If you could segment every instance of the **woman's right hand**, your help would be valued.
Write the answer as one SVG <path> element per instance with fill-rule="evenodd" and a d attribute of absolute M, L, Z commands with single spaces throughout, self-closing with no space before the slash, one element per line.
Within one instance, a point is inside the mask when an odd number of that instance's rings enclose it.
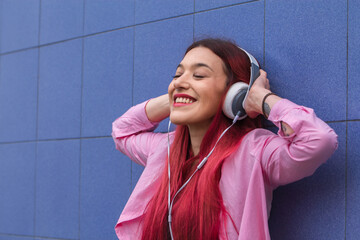
<path fill-rule="evenodd" d="M 245 101 L 244 107 L 247 114 L 250 118 L 254 118 L 260 114 L 264 114 L 262 112 L 262 102 L 265 95 L 271 92 L 270 89 L 269 80 L 267 79 L 267 75 L 265 71 L 261 70 L 260 71 L 260 75 L 254 82 L 252 86 L 249 91 L 247 98 Z M 271 102 L 270 110 L 276 101 L 280 100 L 280 98 L 274 95 L 273 95 L 268 98 L 274 101 Z"/>
<path fill-rule="evenodd" d="M 148 119 L 153 122 L 159 122 L 166 118 L 170 115 L 170 112 L 169 97 L 167 93 L 156 98 L 150 99 L 145 108 Z"/>

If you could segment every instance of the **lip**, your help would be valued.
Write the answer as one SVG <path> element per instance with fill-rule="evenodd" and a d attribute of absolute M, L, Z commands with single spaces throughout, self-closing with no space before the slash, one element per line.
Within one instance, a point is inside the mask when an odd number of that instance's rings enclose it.
<path fill-rule="evenodd" d="M 185 94 L 175 94 L 173 98 L 173 106 L 176 107 L 184 106 L 188 106 L 196 102 L 197 100 L 193 97 L 189 95 Z M 177 103 L 174 101 L 178 98 L 180 98 L 180 97 L 184 98 L 188 98 L 192 100 L 194 101 L 191 103 Z"/>

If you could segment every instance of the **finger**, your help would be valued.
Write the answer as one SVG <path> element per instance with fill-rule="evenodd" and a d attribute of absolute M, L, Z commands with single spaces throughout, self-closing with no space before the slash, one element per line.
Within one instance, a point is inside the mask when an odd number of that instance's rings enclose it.
<path fill-rule="evenodd" d="M 266 88 L 266 89 L 270 89 L 270 84 L 268 79 L 266 79 L 266 86 L 265 84 Z"/>
<path fill-rule="evenodd" d="M 260 76 L 262 76 L 266 78 L 267 78 L 267 74 L 264 70 L 260 69 Z"/>

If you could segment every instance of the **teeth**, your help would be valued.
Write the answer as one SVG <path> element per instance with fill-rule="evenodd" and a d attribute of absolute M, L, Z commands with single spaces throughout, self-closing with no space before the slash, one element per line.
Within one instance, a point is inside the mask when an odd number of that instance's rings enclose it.
<path fill-rule="evenodd" d="M 189 99 L 190 98 L 186 98 L 178 97 L 180 98 L 176 98 L 175 102 L 178 103 L 193 103 L 193 100 Z"/>

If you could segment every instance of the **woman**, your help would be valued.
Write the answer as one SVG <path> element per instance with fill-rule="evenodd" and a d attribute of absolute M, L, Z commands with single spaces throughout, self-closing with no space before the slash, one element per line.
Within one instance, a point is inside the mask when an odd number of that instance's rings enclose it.
<path fill-rule="evenodd" d="M 270 239 L 268 223 L 273 190 L 280 185 L 295 181 L 312 174 L 318 166 L 327 160 L 337 147 L 337 137 L 333 130 L 316 116 L 312 109 L 296 105 L 271 93 L 266 73 L 261 70 L 260 76 L 251 87 L 244 105 L 248 117 L 235 123 L 219 141 L 220 135 L 231 125 L 232 120 L 226 117 L 222 111 L 222 107 L 227 90 L 236 82 L 250 83 L 250 62 L 248 56 L 233 43 L 218 39 L 203 39 L 192 44 L 187 50 L 168 89 L 168 94 L 149 100 L 130 109 L 113 123 L 113 136 L 117 149 L 145 168 L 122 213 L 115 229 L 119 239 L 239 239 L 243 240 Z M 169 134 L 151 132 L 159 122 L 169 116 L 172 123 L 177 125 L 176 131 Z M 263 115 L 280 128 L 277 135 L 260 127 L 259 114 Z M 202 168 L 197 170 L 199 163 L 212 152 Z M 170 163 L 170 184 L 168 170 L 168 159 Z M 171 144 L 168 157 L 168 140 Z M 183 184 L 188 181 L 187 185 L 182 188 Z"/>

